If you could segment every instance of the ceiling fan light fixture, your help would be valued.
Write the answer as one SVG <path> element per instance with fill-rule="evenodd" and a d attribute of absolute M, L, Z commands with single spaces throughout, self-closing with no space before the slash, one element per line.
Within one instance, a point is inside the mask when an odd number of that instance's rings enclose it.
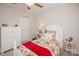
<path fill-rule="evenodd" d="M 33 4 L 34 3 L 25 3 L 28 9 L 30 9 Z"/>
<path fill-rule="evenodd" d="M 27 3 L 27 4 L 29 7 L 33 5 L 33 3 Z"/>
<path fill-rule="evenodd" d="M 27 6 L 32 6 L 33 4 L 33 0 L 26 0 L 26 3 L 25 4 L 29 5 Z"/>
<path fill-rule="evenodd" d="M 26 5 L 28 10 L 30 10 L 32 5 L 35 5 L 41 8 L 43 8 L 43 6 L 42 5 L 38 3 L 34 3 L 33 0 L 26 0 L 25 6 Z"/>

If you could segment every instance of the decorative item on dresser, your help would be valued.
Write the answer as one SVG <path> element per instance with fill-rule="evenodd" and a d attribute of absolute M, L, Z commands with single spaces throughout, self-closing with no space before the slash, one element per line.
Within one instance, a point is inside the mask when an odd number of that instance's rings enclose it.
<path fill-rule="evenodd" d="M 17 41 L 17 45 L 20 45 L 21 37 L 21 29 L 17 27 L 0 27 L 0 49 L 1 51 L 0 52 L 2 53 L 13 48 L 13 45 L 14 41 Z"/>
<path fill-rule="evenodd" d="M 8 27 L 8 24 L 2 24 L 2 27 Z"/>
<path fill-rule="evenodd" d="M 13 26 L 18 27 L 17 23 L 16 25 Z"/>

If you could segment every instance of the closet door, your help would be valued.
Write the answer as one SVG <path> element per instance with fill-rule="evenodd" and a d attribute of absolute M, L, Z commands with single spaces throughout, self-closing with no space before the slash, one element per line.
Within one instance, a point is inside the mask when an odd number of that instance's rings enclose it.
<path fill-rule="evenodd" d="M 21 41 L 24 42 L 25 42 L 29 40 L 30 36 L 30 18 L 26 17 L 21 17 L 20 20 L 21 33 L 21 38 L 22 36 Z"/>

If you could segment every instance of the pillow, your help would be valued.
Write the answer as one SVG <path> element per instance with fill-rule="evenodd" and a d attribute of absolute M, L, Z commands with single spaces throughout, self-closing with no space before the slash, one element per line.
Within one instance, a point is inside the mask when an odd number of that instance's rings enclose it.
<path fill-rule="evenodd" d="M 43 35 L 42 35 L 41 39 L 43 39 L 44 40 L 52 43 L 52 41 L 56 39 L 56 31 L 48 31 Z"/>
<path fill-rule="evenodd" d="M 50 31 L 50 32 L 52 35 L 52 40 L 55 40 L 56 38 L 56 31 Z"/>
<path fill-rule="evenodd" d="M 52 40 L 52 34 L 50 33 L 46 33 L 40 38 L 43 39 L 44 41 L 51 42 Z"/>

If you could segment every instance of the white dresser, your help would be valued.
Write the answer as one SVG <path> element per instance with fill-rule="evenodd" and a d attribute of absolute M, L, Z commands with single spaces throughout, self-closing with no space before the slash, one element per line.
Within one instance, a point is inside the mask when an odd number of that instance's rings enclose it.
<path fill-rule="evenodd" d="M 8 50 L 13 48 L 14 42 L 15 41 L 16 41 L 18 46 L 19 45 L 21 44 L 21 29 L 17 27 L 0 27 L 0 52 L 2 53 Z"/>

